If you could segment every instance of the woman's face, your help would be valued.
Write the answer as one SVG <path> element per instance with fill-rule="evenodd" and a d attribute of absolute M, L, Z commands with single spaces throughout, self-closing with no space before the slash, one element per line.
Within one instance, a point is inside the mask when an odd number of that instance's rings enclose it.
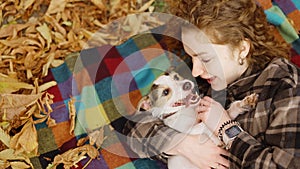
<path fill-rule="evenodd" d="M 233 82 L 238 79 L 247 68 L 248 66 L 245 59 L 244 60 L 245 63 L 242 65 L 239 64 L 239 59 L 243 51 L 239 50 L 241 48 L 233 48 L 228 45 L 223 45 L 215 44 L 211 43 L 204 32 L 199 30 L 200 29 L 185 28 L 182 33 L 182 40 L 186 53 L 192 57 L 193 65 L 192 73 L 194 77 L 200 76 L 201 78 L 206 79 L 211 86 L 214 90 L 221 90 L 226 88 L 228 84 Z"/>

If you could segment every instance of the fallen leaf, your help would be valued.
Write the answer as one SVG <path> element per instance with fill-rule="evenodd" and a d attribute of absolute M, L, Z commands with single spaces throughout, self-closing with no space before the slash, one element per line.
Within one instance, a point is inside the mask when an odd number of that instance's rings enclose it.
<path fill-rule="evenodd" d="M 9 168 L 10 164 L 8 161 L 4 161 L 0 160 L 0 168 L 6 169 L 4 168 Z"/>
<path fill-rule="evenodd" d="M 29 120 L 23 127 L 21 131 L 14 136 L 12 138 L 10 142 L 10 147 L 16 151 L 15 153 L 19 154 L 24 154 L 29 156 L 33 156 L 37 155 L 38 150 L 38 146 L 37 133 L 36 129 L 33 123 Z"/>
<path fill-rule="evenodd" d="M 65 6 L 67 2 L 66 0 L 51 0 L 50 4 L 46 13 L 48 14 L 52 14 L 64 11 Z"/>
<path fill-rule="evenodd" d="M 93 4 L 94 3 L 100 10 L 105 10 L 106 7 L 105 6 L 103 2 L 101 1 L 103 0 L 91 0 Z"/>
<path fill-rule="evenodd" d="M 10 141 L 11 137 L 1 128 L 0 129 L 0 139 L 2 142 L 3 143 L 8 147 L 10 147 Z"/>
<path fill-rule="evenodd" d="M 102 144 L 106 137 L 104 137 L 104 128 L 102 127 L 98 130 L 96 130 L 88 134 L 90 144 L 92 145 L 96 145 L 97 148 L 100 148 Z"/>
<path fill-rule="evenodd" d="M 2 77 L 0 74 L 0 94 L 7 94 L 18 91 L 18 90 L 23 89 L 32 89 L 34 88 L 33 85 L 26 83 L 22 82 L 18 82 L 18 80 L 11 78 L 7 76 L 6 77 L 2 75 Z"/>
<path fill-rule="evenodd" d="M 38 99 L 43 95 L 41 93 L 39 94 L 24 95 L 20 94 L 0 94 L 0 115 L 4 115 L 2 114 L 6 111 L 7 112 L 6 116 L 8 121 L 12 120 L 14 117 L 14 116 L 18 116 L 23 112 L 30 106 L 36 103 Z"/>
<path fill-rule="evenodd" d="M 12 169 L 25 169 L 30 168 L 32 167 L 24 162 L 20 161 L 13 161 L 9 163 L 11 164 L 10 165 Z"/>
<path fill-rule="evenodd" d="M 57 82 L 55 81 L 52 81 L 45 83 L 39 86 L 38 89 L 39 89 L 38 92 L 40 93 L 47 90 L 52 87 L 57 85 Z"/>
<path fill-rule="evenodd" d="M 22 2 L 21 0 L 21 5 L 20 5 L 22 9 L 26 10 L 27 9 L 36 1 L 34 0 L 23 0 Z"/>
<path fill-rule="evenodd" d="M 4 27 L 0 29 L 0 38 L 9 37 L 7 36 L 12 36 L 13 34 L 13 32 L 14 30 L 18 32 L 34 24 L 30 23 L 26 23 L 24 24 L 12 24 L 5 26 Z"/>
<path fill-rule="evenodd" d="M 69 133 L 72 135 L 74 131 L 75 125 L 76 110 L 75 105 L 75 100 L 76 102 L 75 98 L 70 98 L 69 102 L 68 103 L 69 116 L 70 122 L 70 129 Z"/>
<path fill-rule="evenodd" d="M 49 167 L 54 168 L 60 164 L 64 164 L 64 168 L 70 168 L 74 166 L 76 167 L 78 162 L 82 161 L 81 160 L 86 158 L 86 154 L 90 156 L 91 160 L 92 159 L 98 158 L 99 154 L 98 150 L 94 147 L 88 144 L 87 144 L 85 145 L 71 149 L 67 151 L 62 154 L 55 156 L 52 164 L 49 164 L 47 168 Z"/>
<path fill-rule="evenodd" d="M 51 32 L 49 28 L 46 23 L 42 23 L 44 24 L 36 28 L 37 30 L 47 42 L 47 49 L 51 48 L 50 47 L 50 45 L 52 41 Z"/>
<path fill-rule="evenodd" d="M 153 4 L 155 0 L 150 0 L 144 4 L 141 8 L 137 10 L 138 13 L 142 12 L 146 12 L 144 11 L 146 10 Z"/>

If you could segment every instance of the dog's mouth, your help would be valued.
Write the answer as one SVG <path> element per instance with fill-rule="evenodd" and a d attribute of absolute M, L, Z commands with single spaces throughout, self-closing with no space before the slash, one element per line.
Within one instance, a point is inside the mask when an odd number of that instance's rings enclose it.
<path fill-rule="evenodd" d="M 197 94 L 192 93 L 188 95 L 183 99 L 181 99 L 175 102 L 172 106 L 172 107 L 176 107 L 183 106 L 187 107 L 191 105 L 195 105 L 195 104 L 199 103 L 199 102 L 201 98 L 202 97 Z"/>

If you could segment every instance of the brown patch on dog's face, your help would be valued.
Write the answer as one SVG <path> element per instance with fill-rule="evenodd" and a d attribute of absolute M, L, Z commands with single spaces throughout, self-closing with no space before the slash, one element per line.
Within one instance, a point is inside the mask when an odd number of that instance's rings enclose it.
<path fill-rule="evenodd" d="M 165 85 L 158 85 L 154 84 L 151 88 L 151 93 L 150 91 L 149 95 L 148 95 L 152 103 L 152 106 L 157 107 L 159 107 L 164 106 L 167 101 L 171 98 L 172 94 L 172 89 Z"/>
<path fill-rule="evenodd" d="M 148 95 L 150 100 L 153 107 L 160 107 L 165 106 L 165 105 L 170 99 L 174 93 L 173 89 L 168 85 L 170 84 L 156 84 L 154 83 L 151 88 L 150 92 Z M 169 72 L 165 72 L 163 76 L 167 76 L 171 79 L 169 83 L 172 83 L 172 81 L 179 81 L 177 82 L 184 80 L 184 78 L 182 77 L 177 73 L 173 71 Z M 181 87 L 180 85 L 179 87 Z"/>

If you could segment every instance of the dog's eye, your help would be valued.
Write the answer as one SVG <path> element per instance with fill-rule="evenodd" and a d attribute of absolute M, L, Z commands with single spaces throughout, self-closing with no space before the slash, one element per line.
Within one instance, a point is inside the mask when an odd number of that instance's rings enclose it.
<path fill-rule="evenodd" d="M 165 96 L 167 96 L 169 93 L 169 89 L 165 89 L 165 91 L 164 89 L 162 95 Z"/>

